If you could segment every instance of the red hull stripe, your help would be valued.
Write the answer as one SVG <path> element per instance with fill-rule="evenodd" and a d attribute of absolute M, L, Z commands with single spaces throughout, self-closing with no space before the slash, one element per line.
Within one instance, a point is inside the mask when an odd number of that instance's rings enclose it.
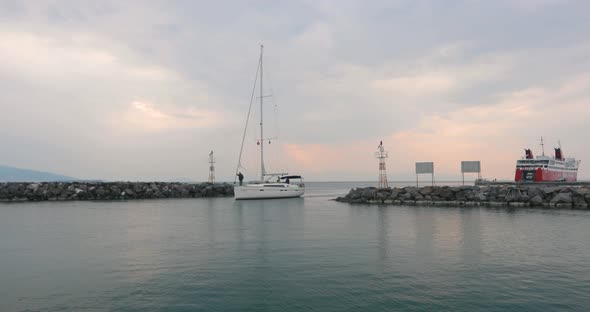
<path fill-rule="evenodd" d="M 548 169 L 543 170 L 542 168 L 537 168 L 534 172 L 534 181 L 539 182 L 551 182 L 555 181 L 564 180 L 569 182 L 573 182 L 577 181 L 577 171 L 564 171 L 546 170 Z M 522 169 L 516 169 L 515 176 L 515 181 L 518 182 L 522 180 L 526 180 L 526 173 L 531 171 L 524 172 Z"/>

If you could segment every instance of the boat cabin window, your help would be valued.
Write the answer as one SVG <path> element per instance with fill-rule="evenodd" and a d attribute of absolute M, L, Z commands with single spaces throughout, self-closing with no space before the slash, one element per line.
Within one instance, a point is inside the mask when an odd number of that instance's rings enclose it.
<path fill-rule="evenodd" d="M 520 164 L 549 164 L 549 160 L 518 160 L 517 162 Z"/>

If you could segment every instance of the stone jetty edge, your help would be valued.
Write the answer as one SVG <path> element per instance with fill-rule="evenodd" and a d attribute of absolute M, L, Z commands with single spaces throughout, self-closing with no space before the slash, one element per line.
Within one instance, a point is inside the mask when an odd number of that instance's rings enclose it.
<path fill-rule="evenodd" d="M 234 196 L 234 185 L 227 183 L 190 183 L 168 182 L 42 182 L 36 183 L 14 182 L 2 182 L 0 186 L 0 202 L 43 201 L 101 200 L 122 200 L 145 199 L 186 198 L 215 197 Z"/>
<path fill-rule="evenodd" d="M 357 204 L 383 204 L 449 206 L 485 206 L 542 207 L 569 208 L 587 209 L 590 202 L 590 187 L 586 186 L 574 186 L 506 185 L 496 186 L 439 186 L 417 187 L 391 188 L 379 189 L 374 187 L 358 188 L 353 189 L 345 196 L 336 198 L 335 201 Z"/>

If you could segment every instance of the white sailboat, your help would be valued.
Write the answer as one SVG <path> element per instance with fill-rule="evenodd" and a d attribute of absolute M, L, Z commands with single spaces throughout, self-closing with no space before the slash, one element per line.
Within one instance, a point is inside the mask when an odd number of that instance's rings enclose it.
<path fill-rule="evenodd" d="M 259 64 L 258 71 L 260 74 L 260 135 L 259 143 L 260 151 L 260 181 L 247 183 L 243 186 L 241 180 L 239 186 L 234 186 L 235 199 L 271 199 L 301 197 L 305 191 L 305 187 L 301 175 L 290 175 L 286 173 L 267 173 L 264 164 L 264 143 L 265 141 L 263 129 L 263 101 L 264 97 L 263 92 L 263 46 L 261 45 Z M 242 153 L 251 109 L 253 96 L 252 96 L 249 109 L 243 136 L 236 174 L 240 173 Z M 270 182 L 271 179 L 277 182 Z M 254 89 L 252 94 L 254 96 Z"/>

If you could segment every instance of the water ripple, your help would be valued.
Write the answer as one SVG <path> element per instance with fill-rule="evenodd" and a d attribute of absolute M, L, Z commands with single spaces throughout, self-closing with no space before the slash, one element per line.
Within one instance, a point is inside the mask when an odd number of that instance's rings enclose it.
<path fill-rule="evenodd" d="M 475 208 L 471 209 L 354 206 L 333 202 L 319 193 L 295 200 L 235 202 L 231 199 L 125 202 L 88 203 L 94 209 L 84 209 L 84 202 L 74 206 L 55 203 L 47 205 L 23 204 L 17 209 L 0 209 L 0 311 L 394 311 L 585 311 L 590 304 L 590 251 L 587 247 L 590 213 L 582 211 L 508 210 Z"/>

